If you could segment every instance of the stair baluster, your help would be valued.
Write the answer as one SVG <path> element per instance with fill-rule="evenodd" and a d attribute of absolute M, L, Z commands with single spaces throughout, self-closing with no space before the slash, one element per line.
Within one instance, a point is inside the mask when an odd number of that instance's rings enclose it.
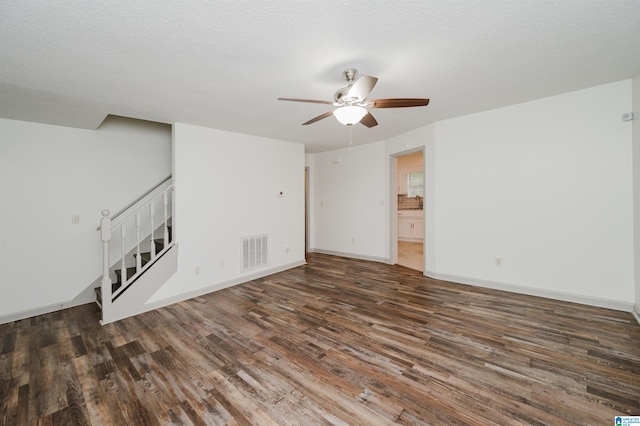
<path fill-rule="evenodd" d="M 168 247 L 169 243 L 168 221 L 168 193 L 166 190 L 163 194 L 163 198 L 164 218 L 164 243 L 163 247 L 165 248 Z"/>
<path fill-rule="evenodd" d="M 121 276 L 120 280 L 121 284 L 121 287 L 126 288 L 127 282 L 127 269 L 125 261 L 126 245 L 126 239 L 125 226 L 126 222 L 123 222 L 120 227 L 121 229 L 121 239 L 122 249 L 121 272 Z"/>
<path fill-rule="evenodd" d="M 136 235 L 136 239 L 137 237 L 136 244 L 137 244 L 136 249 L 136 273 L 139 273 L 142 268 L 142 260 L 140 248 L 140 228 L 141 222 L 139 213 L 135 213 Z"/>
<path fill-rule="evenodd" d="M 154 218 L 155 210 L 154 205 L 156 204 L 152 201 L 149 205 L 150 221 L 150 226 L 151 232 L 149 241 L 150 243 L 150 260 L 152 263 L 156 256 L 156 249 L 154 241 L 154 229 L 155 231 L 154 222 Z"/>

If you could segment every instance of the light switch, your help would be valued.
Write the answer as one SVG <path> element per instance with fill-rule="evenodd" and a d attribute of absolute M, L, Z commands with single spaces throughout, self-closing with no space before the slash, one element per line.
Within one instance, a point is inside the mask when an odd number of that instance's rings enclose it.
<path fill-rule="evenodd" d="M 72 224 L 79 224 L 80 220 L 80 216 L 78 215 L 72 215 Z"/>

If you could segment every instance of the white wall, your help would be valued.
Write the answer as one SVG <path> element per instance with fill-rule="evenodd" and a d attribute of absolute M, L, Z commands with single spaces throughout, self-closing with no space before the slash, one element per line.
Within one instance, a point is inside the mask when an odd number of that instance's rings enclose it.
<path fill-rule="evenodd" d="M 640 303 L 640 284 L 634 284 L 632 156 L 632 125 L 634 142 L 638 146 L 638 119 L 623 124 L 621 114 L 640 104 L 638 77 L 632 86 L 629 80 L 436 123 L 386 141 L 305 157 L 311 173 L 311 249 L 380 260 L 390 259 L 390 156 L 425 146 L 425 241 L 426 273 L 470 283 L 567 296 L 571 299 L 618 306 Z M 26 312 L 39 313 L 65 306 L 100 275 L 100 243 L 95 229 L 103 207 L 115 211 L 170 173 L 171 156 L 169 126 L 116 118 L 92 131 L 0 119 L 0 321 Z M 176 236 L 180 247 L 178 273 L 153 298 L 154 304 L 181 299 L 243 281 L 256 274 L 239 272 L 239 238 L 269 232 L 271 240 L 269 272 L 304 263 L 304 146 L 176 123 L 173 148 L 176 180 Z M 81 216 L 80 225 L 70 224 L 73 213 Z M 494 266 L 495 256 L 503 257 L 503 267 Z M 635 176 L 636 201 L 640 186 Z"/>
<path fill-rule="evenodd" d="M 311 250 L 315 251 L 339 254 L 344 253 L 363 258 L 383 260 L 388 258 L 387 228 L 389 195 L 388 190 L 388 170 L 384 141 L 352 147 L 351 151 L 344 149 L 323 153 L 307 155 L 307 164 L 310 168 L 313 216 L 311 220 L 312 226 Z"/>
<path fill-rule="evenodd" d="M 107 208 L 115 212 L 171 173 L 171 129 L 168 125 L 121 118 L 111 117 L 96 131 L 0 119 L 0 322 L 65 307 L 101 274 L 101 248 L 99 236 L 95 229 L 101 217 L 100 210 Z M 80 224 L 71 224 L 71 215 L 80 215 Z"/>
<path fill-rule="evenodd" d="M 150 300 L 150 305 L 157 306 L 202 294 L 250 279 L 257 274 L 267 274 L 304 263 L 304 145 L 176 123 L 174 129 L 175 224 L 176 240 L 179 247 L 178 271 Z M 269 233 L 269 261 L 267 267 L 249 272 L 240 272 L 241 237 Z M 285 196 L 279 197 L 281 190 Z"/>
<path fill-rule="evenodd" d="M 630 303 L 633 299 L 633 279 L 631 123 L 622 123 L 621 115 L 631 109 L 631 81 L 627 80 L 615 83 L 436 123 L 436 163 L 437 273 L 577 295 L 598 299 Z M 502 257 L 503 266 L 495 266 L 495 257 Z"/>
<path fill-rule="evenodd" d="M 634 264 L 635 286 L 635 311 L 640 322 L 640 74 L 632 80 L 632 110 L 635 116 L 632 126 L 633 137 L 633 174 L 634 218 L 634 252 L 635 260 Z"/>
<path fill-rule="evenodd" d="M 382 193 L 389 193 L 390 180 L 381 169 L 389 170 L 390 156 L 421 146 L 425 148 L 425 274 L 461 282 L 519 291 L 629 310 L 634 300 L 631 141 L 631 123 L 622 123 L 621 114 L 631 110 L 631 80 L 614 83 L 436 123 L 389 140 L 382 155 L 377 146 L 353 160 L 342 151 L 314 154 L 309 163 L 315 164 L 313 200 L 323 199 L 331 209 L 327 212 L 316 204 L 313 212 L 319 217 L 313 222 L 316 248 L 334 250 L 360 256 L 366 249 L 349 245 L 351 229 L 357 229 L 364 235 L 375 234 L 375 243 L 370 251 L 382 258 L 389 248 L 381 246 L 381 228 L 391 235 L 389 215 L 368 214 L 361 228 L 354 221 L 366 215 L 361 206 L 375 203 Z M 344 172 L 329 163 L 333 157 L 343 157 L 344 170 L 362 171 L 372 183 L 352 197 L 354 189 Z M 495 266 L 495 257 L 502 257 L 503 266 Z"/>

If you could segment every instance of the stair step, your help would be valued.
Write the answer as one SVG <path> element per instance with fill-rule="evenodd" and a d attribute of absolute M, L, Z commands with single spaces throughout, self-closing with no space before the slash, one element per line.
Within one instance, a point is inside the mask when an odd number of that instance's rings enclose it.
<path fill-rule="evenodd" d="M 111 290 L 113 294 L 122 286 L 121 279 L 121 271 L 116 269 L 116 273 L 118 280 L 111 284 L 112 288 Z M 95 287 L 94 290 L 96 294 L 96 301 L 101 307 L 102 301 L 101 287 Z M 131 277 L 135 272 L 136 268 L 135 267 L 131 268 L 127 268 L 127 277 Z"/>
<path fill-rule="evenodd" d="M 131 277 L 136 271 L 136 267 L 134 266 L 132 267 L 127 267 L 126 269 L 127 277 Z M 121 278 L 122 270 L 120 269 L 116 269 L 115 272 L 116 275 L 118 280 L 122 279 Z"/>
<path fill-rule="evenodd" d="M 122 281 L 122 276 L 121 269 L 116 269 L 115 272 L 117 277 L 117 281 L 116 282 L 112 284 L 112 291 L 114 291 L 118 289 L 121 285 Z M 127 267 L 126 269 L 127 279 L 128 279 L 136 273 L 136 268 L 134 267 Z"/>
<path fill-rule="evenodd" d="M 96 294 L 96 300 L 100 305 L 102 301 L 101 287 L 95 287 L 94 290 Z M 121 287 L 121 283 L 119 282 L 115 282 L 111 284 L 112 286 L 112 292 L 114 292 Z"/>
<path fill-rule="evenodd" d="M 140 254 L 141 260 L 141 266 L 145 267 L 144 266 L 151 260 L 151 253 L 149 252 L 144 252 Z M 133 254 L 135 260 L 137 258 L 137 254 Z"/>
<path fill-rule="evenodd" d="M 156 253 L 160 252 L 164 247 L 164 239 L 155 239 L 154 241 L 156 249 Z M 173 240 L 169 239 L 169 243 L 170 242 Z"/>

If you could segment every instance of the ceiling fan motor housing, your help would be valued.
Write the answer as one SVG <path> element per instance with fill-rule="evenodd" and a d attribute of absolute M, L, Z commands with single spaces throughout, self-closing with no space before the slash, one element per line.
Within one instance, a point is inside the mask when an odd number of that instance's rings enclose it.
<path fill-rule="evenodd" d="M 348 83 L 348 86 L 340 89 L 335 93 L 334 98 L 335 102 L 339 104 L 345 104 L 349 105 L 360 101 L 360 99 L 350 98 L 352 99 L 346 99 L 345 96 L 349 91 L 357 74 L 357 69 L 348 69 L 344 71 L 344 75 Z"/>
<path fill-rule="evenodd" d="M 338 104 L 342 104 L 346 101 L 345 97 L 348 93 L 350 87 L 345 87 L 340 89 L 335 93 L 334 98 L 335 102 Z"/>

